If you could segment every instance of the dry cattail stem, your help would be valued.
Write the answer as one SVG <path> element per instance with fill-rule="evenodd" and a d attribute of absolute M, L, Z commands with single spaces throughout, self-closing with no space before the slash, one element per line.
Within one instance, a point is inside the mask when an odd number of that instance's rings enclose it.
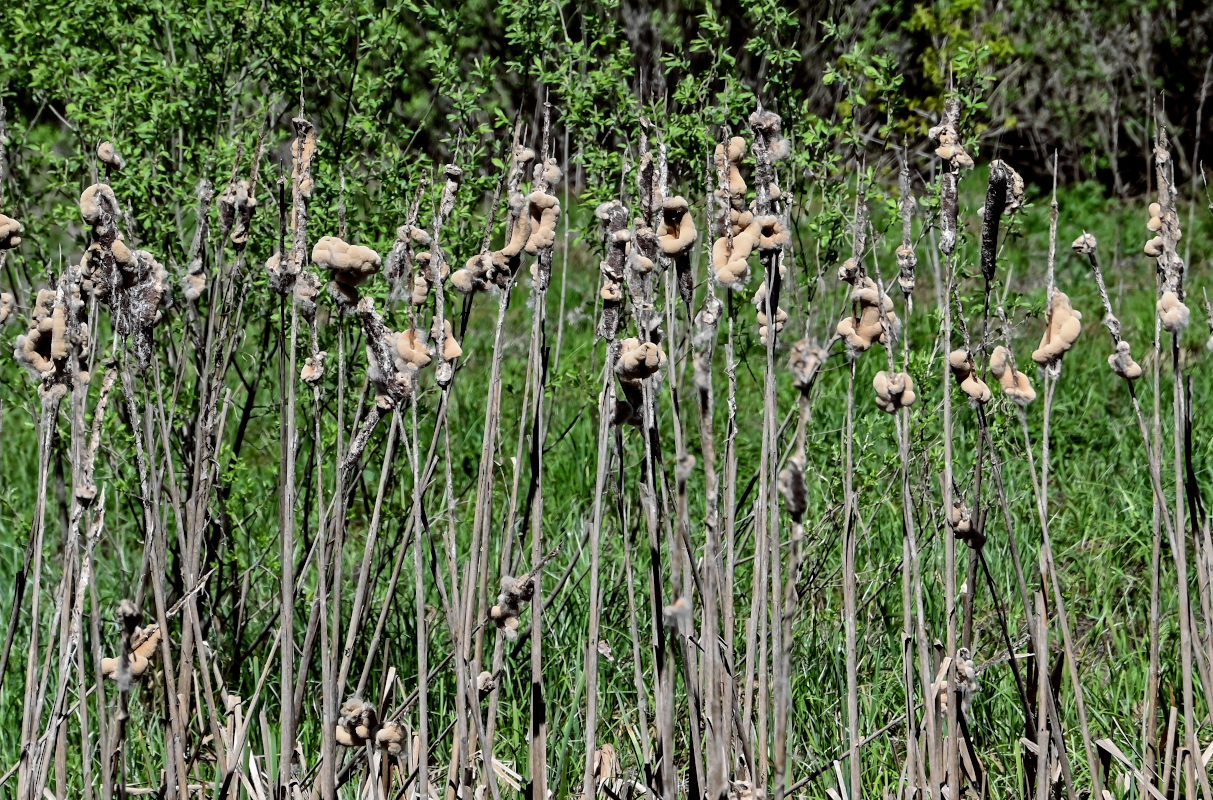
<path fill-rule="evenodd" d="M 980 404 L 984 404 L 990 400 L 992 396 L 989 386 L 976 375 L 974 362 L 971 355 L 966 349 L 958 349 L 951 352 L 948 359 L 950 368 L 954 377 L 962 390 L 970 399 Z"/>
<path fill-rule="evenodd" d="M 723 234 L 714 242 L 711 255 L 714 280 L 725 289 L 741 289 L 748 281 L 750 272 L 748 260 L 758 243 L 756 232 L 750 229 L 754 214 L 745 208 L 747 186 L 740 173 L 740 165 L 747 148 L 745 140 L 741 137 L 732 137 L 728 142 L 717 145 L 714 156 L 719 182 L 716 196 L 721 208 L 720 224 Z"/>
<path fill-rule="evenodd" d="M 704 304 L 695 315 L 695 334 L 691 341 L 691 366 L 694 372 L 695 388 L 699 394 L 700 411 L 705 411 L 712 392 L 712 357 L 716 351 L 716 338 L 725 304 L 711 291 L 704 300 Z"/>
<path fill-rule="evenodd" d="M 198 224 L 189 251 L 189 262 L 186 273 L 182 278 L 181 284 L 184 297 L 189 302 L 196 302 L 207 288 L 207 280 L 205 256 L 207 251 L 205 246 L 209 235 L 209 212 L 214 193 L 211 183 L 204 178 L 199 184 L 196 196 L 199 202 L 198 211 Z"/>
<path fill-rule="evenodd" d="M 1016 369 L 1011 352 L 1008 348 L 999 345 L 992 351 L 989 361 L 989 367 L 991 372 L 999 381 L 1007 397 L 1021 406 L 1026 406 L 1036 399 L 1036 393 L 1027 375 Z"/>
<path fill-rule="evenodd" d="M 1206 350 L 1213 353 L 1213 308 L 1206 294 L 1203 304 L 1206 320 L 1209 330 L 1209 337 L 1206 343 Z M 0 297 L 0 324 L 2 324 L 3 318 L 3 301 Z"/>
<path fill-rule="evenodd" d="M 1130 381 L 1136 380 L 1142 376 L 1142 367 L 1132 358 L 1130 342 L 1121 338 L 1121 324 L 1113 311 L 1097 255 L 1097 239 L 1089 233 L 1085 232 L 1073 242 L 1072 247 L 1075 253 L 1087 256 L 1094 275 L 1105 312 L 1103 322 L 1112 337 L 1116 351 L 1107 357 L 1109 365 L 1116 374 Z"/>
<path fill-rule="evenodd" d="M 912 295 L 916 281 L 915 271 L 917 264 L 917 258 L 914 252 L 912 234 L 912 215 L 916 204 L 912 193 L 909 168 L 903 153 L 899 178 L 900 198 L 899 207 L 902 225 L 902 241 L 896 252 L 896 256 L 899 270 L 898 282 L 903 294 L 903 298 L 907 299 Z"/>
<path fill-rule="evenodd" d="M 1055 291 L 1050 304 L 1046 329 L 1039 348 L 1033 352 L 1032 359 L 1043 367 L 1052 367 L 1059 366 L 1062 358 L 1073 346 L 1081 331 L 1081 313 L 1072 308 L 1068 296 L 1063 292 Z"/>
<path fill-rule="evenodd" d="M 828 355 L 825 349 L 809 338 L 799 340 L 792 348 L 789 358 L 789 369 L 793 376 L 793 384 L 802 394 L 806 394 L 810 391 L 817 376 Z"/>
<path fill-rule="evenodd" d="M 314 188 L 312 165 L 316 153 L 317 141 L 315 127 L 304 117 L 297 117 L 292 120 L 295 136 L 291 146 L 292 162 L 292 199 L 290 217 L 291 238 L 289 251 L 285 253 L 279 252 L 270 257 L 265 266 L 270 278 L 271 287 L 283 294 L 292 292 L 294 282 L 303 268 L 307 252 L 308 203 Z"/>
<path fill-rule="evenodd" d="M 233 177 L 219 200 L 221 231 L 230 231 L 230 240 L 239 247 L 244 246 L 248 241 L 252 216 L 256 210 L 258 203 L 255 193 L 255 180 L 237 179 Z"/>
<path fill-rule="evenodd" d="M 603 305 L 598 331 L 599 336 L 610 341 L 614 339 L 618 331 L 623 301 L 623 290 L 631 233 L 627 227 L 628 210 L 618 200 L 600 204 L 595 212 L 603 227 L 603 232 L 606 243 L 606 257 L 600 264 L 602 283 L 600 294 Z"/>

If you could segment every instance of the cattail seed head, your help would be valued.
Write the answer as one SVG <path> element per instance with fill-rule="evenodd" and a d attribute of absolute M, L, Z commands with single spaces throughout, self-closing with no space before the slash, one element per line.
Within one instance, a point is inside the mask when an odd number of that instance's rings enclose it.
<path fill-rule="evenodd" d="M 1072 248 L 1075 253 L 1082 255 L 1091 255 L 1095 253 L 1097 248 L 1097 240 L 1092 234 L 1085 232 L 1073 241 Z"/>
<path fill-rule="evenodd" d="M 882 370 L 875 375 L 873 381 L 873 387 L 876 393 L 876 404 L 882 410 L 891 414 L 896 413 L 899 409 L 911 406 L 916 400 L 913 381 L 908 373 L 889 372 Z"/>
<path fill-rule="evenodd" d="M 98 145 L 96 153 L 102 164 L 111 169 L 116 170 L 122 170 L 125 166 L 125 161 L 117 151 L 113 143 L 107 140 L 102 142 Z"/>
<path fill-rule="evenodd" d="M 1059 291 L 1054 292 L 1046 329 L 1039 348 L 1033 352 L 1032 359 L 1041 366 L 1057 365 L 1066 352 L 1072 348 L 1081 330 L 1081 313 L 1073 308 L 1067 295 Z"/>
<path fill-rule="evenodd" d="M 1005 394 L 1012 400 L 1021 406 L 1027 406 L 1036 398 L 1036 394 L 1027 375 L 1015 369 L 1011 363 L 1011 352 L 1005 347 L 1000 345 L 991 352 L 989 363 L 991 373 L 998 379 Z"/>
<path fill-rule="evenodd" d="M 1126 340 L 1120 340 L 1117 344 L 1116 352 L 1108 357 L 1108 364 L 1116 374 L 1130 381 L 1137 380 L 1143 373 L 1142 367 L 1132 358 L 1130 343 Z"/>
<path fill-rule="evenodd" d="M 22 224 L 17 220 L 0 213 L 0 250 L 5 250 L 14 248 L 20 245 L 22 240 L 20 236 L 23 230 Z"/>
<path fill-rule="evenodd" d="M 1162 293 L 1157 302 L 1157 312 L 1163 328 L 1170 333 L 1178 335 L 1183 333 L 1190 323 L 1190 310 L 1179 298 L 1175 292 L 1169 290 Z"/>
<path fill-rule="evenodd" d="M 987 384 L 976 375 L 971 355 L 965 349 L 956 349 L 949 354 L 949 365 L 953 375 L 963 392 L 971 399 L 980 404 L 984 404 L 992 398 L 992 394 Z"/>

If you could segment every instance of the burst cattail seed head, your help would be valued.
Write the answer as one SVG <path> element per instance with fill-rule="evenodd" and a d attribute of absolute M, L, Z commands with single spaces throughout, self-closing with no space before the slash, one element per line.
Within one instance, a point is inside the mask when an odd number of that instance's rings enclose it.
<path fill-rule="evenodd" d="M 117 151 L 113 143 L 107 140 L 100 143 L 97 148 L 96 152 L 99 160 L 107 167 L 114 170 L 122 170 L 125 166 L 125 161 Z"/>
<path fill-rule="evenodd" d="M 715 281 L 721 286 L 728 289 L 741 289 L 748 280 L 750 275 L 748 259 L 758 243 L 757 238 L 747 229 L 733 236 L 731 240 L 727 237 L 718 238 L 712 248 L 712 261 Z"/>
<path fill-rule="evenodd" d="M 992 394 L 987 384 L 978 377 L 975 373 L 971 356 L 967 350 L 958 349 L 949 353 L 949 366 L 962 391 L 971 399 L 980 404 L 984 404 L 992 398 Z"/>
<path fill-rule="evenodd" d="M 22 240 L 20 236 L 23 230 L 22 224 L 17 220 L 0 213 L 0 250 L 5 250 L 14 248 L 20 245 Z"/>
<path fill-rule="evenodd" d="M 676 627 L 681 623 L 690 619 L 692 610 L 692 605 L 689 599 L 684 596 L 680 596 L 671 604 L 665 605 L 662 610 L 664 624 L 668 627 Z"/>
<path fill-rule="evenodd" d="M 1011 364 L 1010 351 L 1005 347 L 1000 345 L 993 350 L 990 356 L 989 365 L 991 373 L 998 379 L 1005 394 L 1012 400 L 1021 406 L 1025 406 L 1029 404 L 1036 398 L 1036 394 L 1026 374 L 1013 368 Z"/>
<path fill-rule="evenodd" d="M 837 324 L 836 333 L 844 339 L 849 349 L 854 353 L 861 353 L 871 348 L 877 342 L 887 345 L 889 333 L 896 335 L 900 323 L 894 311 L 891 298 L 882 292 L 873 279 L 865 277 L 856 283 L 851 295 L 851 301 L 859 306 L 858 316 L 846 316 Z"/>
<path fill-rule="evenodd" d="M 400 723 L 393 720 L 387 720 L 374 735 L 376 744 L 392 756 L 399 756 L 404 752 L 405 732 Z"/>
<path fill-rule="evenodd" d="M 929 130 L 929 137 L 940 142 L 935 152 L 937 156 L 954 167 L 964 169 L 971 169 L 975 166 L 972 158 L 960 143 L 958 133 L 952 122 L 946 122 Z"/>
<path fill-rule="evenodd" d="M 689 213 L 689 204 L 683 197 L 677 196 L 663 200 L 662 215 L 657 234 L 662 252 L 671 258 L 688 254 L 697 239 L 697 230 L 693 219 Z"/>
<path fill-rule="evenodd" d="M 1073 308 L 1067 295 L 1057 290 L 1054 294 L 1047 325 L 1039 348 L 1033 352 L 1032 358 L 1038 364 L 1046 366 L 1058 363 L 1064 354 L 1072 348 L 1081 330 L 1081 313 Z"/>
<path fill-rule="evenodd" d="M 737 136 L 732 138 L 726 143 L 718 144 L 715 150 L 714 159 L 718 171 L 725 173 L 727 182 L 727 193 L 730 203 L 736 208 L 742 207 L 747 189 L 746 184 L 740 173 L 739 165 L 744 157 L 747 147 L 745 139 Z"/>
<path fill-rule="evenodd" d="M 758 249 L 763 252 L 772 252 L 780 250 L 790 242 L 790 234 L 775 215 L 764 215 L 754 219 L 753 224 L 756 228 Z"/>
<path fill-rule="evenodd" d="M 780 473 L 778 486 L 789 514 L 794 520 L 800 522 L 807 508 L 808 499 L 803 456 L 797 455 L 789 459 L 785 467 Z"/>
<path fill-rule="evenodd" d="M 1117 343 L 1117 351 L 1108 357 L 1109 366 L 1118 375 L 1130 381 L 1137 380 L 1143 373 L 1142 367 L 1132 358 L 1130 343 L 1126 340 L 1122 340 Z"/>
<path fill-rule="evenodd" d="M 555 243 L 557 225 L 560 214 L 560 204 L 555 195 L 543 191 L 535 190 L 529 197 L 528 209 L 529 217 L 529 234 L 524 244 L 524 249 L 528 254 L 537 255 L 540 251 L 552 248 Z"/>
<path fill-rule="evenodd" d="M 1164 291 L 1157 301 L 1157 313 L 1163 328 L 1170 333 L 1178 335 L 1183 333 L 1190 323 L 1190 310 L 1179 298 L 1174 291 Z"/>
<path fill-rule="evenodd" d="M 300 373 L 300 379 L 304 382 L 310 384 L 318 383 L 322 379 L 324 372 L 324 365 L 327 355 L 327 351 L 319 351 L 313 355 L 307 357 Z"/>
<path fill-rule="evenodd" d="M 641 342 L 638 338 L 632 337 L 622 341 L 619 357 L 614 370 L 623 382 L 636 384 L 657 373 L 666 364 L 666 357 L 660 346 L 651 342 Z"/>
<path fill-rule="evenodd" d="M 112 189 L 107 184 L 95 184 L 90 186 L 82 193 L 79 203 L 82 218 L 87 224 L 100 225 L 106 217 L 113 218 L 117 217 L 119 213 L 117 200 Z"/>
<path fill-rule="evenodd" d="M 911 406 L 916 400 L 913 381 L 908 373 L 889 372 L 881 370 L 875 375 L 873 381 L 873 387 L 876 394 L 876 404 L 882 410 L 891 414 L 896 413 L 899 409 Z"/>
<path fill-rule="evenodd" d="M 1097 239 L 1091 234 L 1085 231 L 1082 235 L 1075 239 L 1072 245 L 1073 251 L 1081 255 L 1091 255 L 1095 253 L 1097 248 Z"/>

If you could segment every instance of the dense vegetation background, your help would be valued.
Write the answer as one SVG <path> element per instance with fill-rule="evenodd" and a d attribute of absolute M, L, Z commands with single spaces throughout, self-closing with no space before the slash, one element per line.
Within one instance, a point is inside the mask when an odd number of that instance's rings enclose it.
<path fill-rule="evenodd" d="M 0 341 L 0 587 L 7 669 L 0 677 L 1 789 L 7 795 L 30 757 L 26 733 L 66 717 L 76 747 L 49 768 L 56 797 L 93 793 L 115 741 L 102 725 L 128 697 L 92 677 L 123 640 L 119 600 L 165 594 L 171 642 L 196 636 L 214 697 L 246 698 L 249 744 L 215 743 L 234 711 L 194 698 L 179 753 L 205 794 L 269 795 L 280 777 L 282 562 L 288 384 L 298 384 L 295 633 L 302 654 L 310 616 L 337 615 L 300 687 L 296 775 L 304 790 L 330 791 L 316 766 L 333 746 L 322 687 L 341 703 L 355 684 L 415 730 L 419 673 L 429 668 L 429 764 L 441 793 L 462 704 L 447 608 L 472 543 L 486 466 L 492 478 L 490 605 L 500 577 L 528 570 L 532 513 L 554 555 L 542 578 L 548 606 L 540 684 L 548 710 L 547 783 L 558 798 L 582 790 L 588 625 L 594 616 L 606 644 L 599 678 L 597 740 L 618 752 L 618 774 L 659 785 L 649 738 L 659 739 L 658 620 L 649 631 L 649 555 L 641 479 L 653 459 L 637 430 L 612 428 L 606 486 L 596 485 L 603 364 L 598 263 L 606 251 L 595 207 L 614 198 L 638 208 L 637 170 L 652 142 L 664 147 L 670 193 L 686 195 L 700 221 L 694 306 L 671 306 L 672 380 L 656 396 L 665 482 L 676 484 L 675 437 L 703 462 L 691 381 L 689 324 L 706 299 L 713 150 L 762 106 L 779 114 L 792 154 L 780 167 L 787 203 L 787 326 L 778 346 L 774 422 L 763 407 L 769 353 L 757 336 L 750 291 L 729 293 L 716 370 L 718 453 L 735 423 L 737 550 L 737 675 L 779 660 L 774 644 L 746 650 L 759 488 L 766 479 L 765 427 L 793 419 L 801 395 L 783 364 L 802 335 L 825 345 L 851 305 L 834 272 L 855 247 L 895 288 L 900 161 L 908 163 L 920 273 L 913 314 L 904 311 L 905 368 L 919 388 L 906 454 L 866 390 L 886 359 L 877 351 L 854 366 L 837 346 L 814 387 L 805 473 L 810 476 L 802 568 L 788 578 L 798 605 L 789 646 L 788 782 L 750 777 L 770 795 L 848 796 L 848 683 L 857 680 L 864 788 L 875 797 L 899 792 L 908 744 L 902 660 L 903 475 L 913 491 L 922 552 L 921 619 L 936 662 L 947 654 L 945 437 L 955 446 L 957 492 L 992 491 L 991 451 L 1030 580 L 1056 618 L 1034 503 L 1044 425 L 1039 403 L 1023 419 L 1001 394 L 985 415 L 955 396 L 956 430 L 944 434 L 944 305 L 976 326 L 990 319 L 991 288 L 1026 363 L 1048 317 L 1051 189 L 1058 187 L 1056 280 L 1085 318 L 1052 404 L 1050 526 L 1072 642 L 1051 631 L 1048 660 L 1073 773 L 1049 792 L 1093 790 L 1085 740 L 1110 738 L 1166 794 L 1182 782 L 1161 767 L 1176 748 L 1172 708 L 1195 744 L 1209 746 L 1210 613 L 1198 600 L 1188 632 L 1130 395 L 1107 367 L 1101 300 L 1086 262 L 1067 247 L 1085 229 L 1097 235 L 1110 295 L 1141 363 L 1164 378 L 1137 391 L 1155 435 L 1169 501 L 1190 507 L 1193 597 L 1208 598 L 1213 556 L 1200 542 L 1213 432 L 1200 409 L 1211 388 L 1205 311 L 1213 227 L 1204 175 L 1213 73 L 1213 9 L 1202 3 L 859 2 L 330 2 L 49 1 L 9 4 L 0 15 L 0 212 L 23 222 L 21 247 L 0 252 L 0 291 L 14 293 L 17 307 Z M 292 191 L 292 119 L 302 114 L 318 130 L 307 250 L 322 235 L 343 235 L 388 257 L 402 224 L 438 225 L 446 162 L 464 171 L 440 238 L 452 270 L 503 236 L 508 203 L 500 197 L 517 135 L 565 169 L 546 333 L 542 426 L 535 424 L 535 294 L 525 267 L 496 337 L 497 302 L 445 293 L 465 355 L 449 397 L 428 377 L 409 412 L 375 430 L 329 539 L 338 464 L 373 404 L 361 329 L 321 292 L 317 342 L 346 373 L 329 372 L 318 394 L 293 378 L 292 300 L 276 293 L 262 265 L 277 250 Z M 65 706 L 31 712 L 29 674 L 68 682 L 62 614 L 78 510 L 72 483 L 80 453 L 66 402 L 46 443 L 35 381 L 10 356 L 36 301 L 90 245 L 79 194 L 96 181 L 113 185 L 128 242 L 156 254 L 172 284 L 150 367 L 117 384 L 102 416 L 95 479 L 108 504 L 80 611 L 80 682 L 64 686 Z M 965 577 L 982 579 L 968 626 L 982 685 L 965 730 L 989 780 L 968 790 L 1008 798 L 1037 788 L 1019 674 L 1037 642 L 1023 611 L 1000 506 L 987 494 L 990 542 Z M 1155 348 L 1155 262 L 1141 254 L 1148 204 L 1159 195 L 1154 143 L 1160 129 L 1173 160 L 1193 321 L 1184 334 Z M 532 776 L 534 698 L 527 635 L 508 644 L 484 622 L 498 651 L 495 754 L 510 773 Z M 172 753 L 166 684 L 147 682 L 131 696 L 122 785 L 173 795 L 164 766 Z M 938 255 L 941 168 L 928 133 L 954 100 L 964 144 L 979 166 L 960 185 L 961 243 L 954 263 Z M 1006 224 L 995 285 L 982 284 L 978 254 L 989 161 L 1007 161 L 1026 181 L 1025 206 Z M 246 244 L 224 241 L 217 204 L 198 200 L 204 180 L 219 193 L 259 169 L 259 205 Z M 94 381 L 78 393 L 92 423 L 102 367 L 131 370 L 122 341 L 103 318 L 94 324 Z M 677 792 L 686 793 L 704 726 L 678 701 Z M 381 275 L 363 286 L 395 329 L 410 324 L 413 312 Z M 692 558 L 702 558 L 706 480 L 700 468 L 689 475 Z M 365 565 L 367 593 L 358 621 L 318 606 L 323 582 L 347 603 Z M 1190 429 L 1171 440 L 1172 365 L 1183 363 Z M 187 301 L 180 282 L 199 256 L 218 296 Z M 32 530 L 45 529 L 40 613 L 30 592 Z M 428 497 L 418 503 L 417 459 L 444 438 Z M 1143 796 L 1144 783 L 1100 760 L 1114 797 Z M 858 587 L 858 654 L 847 653 L 843 594 Z M 859 496 L 857 568 L 843 569 L 850 497 Z M 485 433 L 496 358 L 500 357 L 501 431 Z M 591 599 L 591 542 L 602 538 L 601 598 Z M 96 157 L 99 142 L 113 141 L 127 165 L 111 172 Z M 324 658 L 351 663 L 350 687 L 333 688 Z M 149 569 L 149 518 L 165 540 L 160 569 Z M 1078 709 L 1065 657 L 1080 665 L 1086 707 Z M 1209 791 L 1195 776 L 1209 764 L 1189 752 L 1187 791 Z M 160 477 L 151 518 L 142 458 Z M 1196 666 L 1181 667 L 1179 639 L 1195 636 Z M 343 792 L 361 787 L 343 750 Z M 780 466 L 793 434 L 791 421 L 779 429 Z M 1195 707 L 1185 707 L 1184 682 L 1196 672 Z M 311 352 L 299 321 L 299 364 Z M 747 798 L 738 768 L 730 796 Z M 92 734 L 75 719 L 92 706 Z M 443 528 L 457 555 L 448 569 Z M 532 456 L 543 451 L 541 489 Z"/>

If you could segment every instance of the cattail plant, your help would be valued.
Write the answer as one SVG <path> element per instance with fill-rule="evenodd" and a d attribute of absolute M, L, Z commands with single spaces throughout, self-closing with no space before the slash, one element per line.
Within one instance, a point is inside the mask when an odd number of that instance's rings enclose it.
<path fill-rule="evenodd" d="M 1072 246 L 1090 265 L 1113 346 L 1099 355 L 1099 375 L 1124 379 L 1148 462 L 1155 518 L 1149 618 L 1124 623 L 1150 626 L 1140 753 L 1133 753 L 1092 674 L 1086 599 L 1060 549 L 1082 499 L 1055 448 L 1079 365 L 1086 298 L 1056 261 L 1057 232 L 1068 223 L 1053 187 L 1043 321 L 1022 312 L 1011 270 L 1034 251 L 1031 173 L 995 158 L 975 216 L 961 183 L 979 157 L 957 93 L 925 140 L 817 162 L 823 137 L 772 84 L 740 118 L 732 88 L 692 126 L 641 81 L 618 130 L 577 129 L 582 104 L 536 95 L 536 113 L 481 126 L 474 104 L 456 103 L 466 126 L 384 173 L 324 104 L 306 110 L 269 92 L 260 113 L 232 105 L 232 141 L 199 161 L 168 224 L 154 226 L 165 159 L 120 125 L 81 128 L 79 226 L 47 232 L 38 198 L 21 199 L 0 216 L 0 307 L 22 402 L 0 406 L 4 445 L 31 431 L 29 491 L 7 473 L 0 511 L 32 498 L 0 665 L 0 688 L 23 699 L 9 773 L 17 796 L 391 798 L 634 797 L 748 800 L 810 796 L 1083 796 L 1208 794 L 1202 737 L 1212 656 L 1213 552 L 1201 491 L 1200 354 L 1183 344 L 1200 306 L 1183 259 L 1170 143 L 1161 132 L 1153 155 L 1160 193 L 1147 212 L 1143 253 L 1156 264 L 1155 348 L 1141 348 L 1133 316 L 1116 317 L 1093 233 Z M 1162 435 L 1166 336 L 1170 334 L 1173 433 Z M 1109 478 L 1133 518 L 1136 472 Z M 1153 370 L 1154 415 L 1141 409 Z M 1166 630 L 1174 594 L 1178 643 Z"/>

